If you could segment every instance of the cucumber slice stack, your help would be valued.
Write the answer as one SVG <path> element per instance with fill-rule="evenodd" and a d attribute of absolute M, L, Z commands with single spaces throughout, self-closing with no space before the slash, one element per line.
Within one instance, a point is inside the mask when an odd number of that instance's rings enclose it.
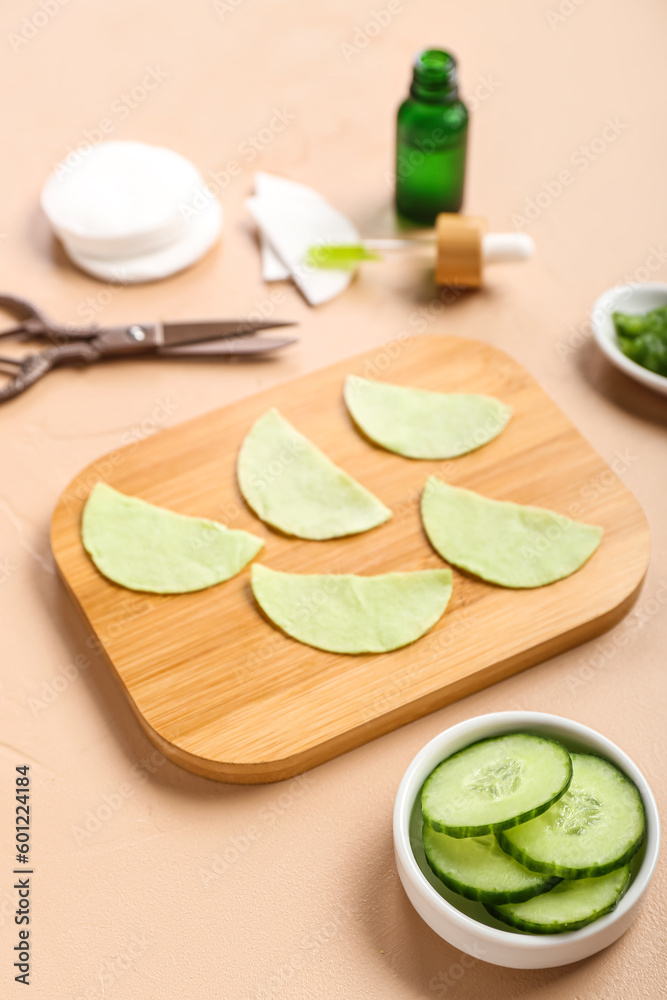
<path fill-rule="evenodd" d="M 484 904 L 489 914 L 515 930 L 539 934 L 573 931 L 612 911 L 624 894 L 631 879 L 630 861 L 645 838 L 645 810 L 637 787 L 609 761 L 591 754 L 571 753 L 556 741 L 529 733 L 512 733 L 476 742 L 441 762 L 424 782 L 421 797 L 423 825 L 422 837 L 426 860 L 436 876 L 453 891 Z"/>

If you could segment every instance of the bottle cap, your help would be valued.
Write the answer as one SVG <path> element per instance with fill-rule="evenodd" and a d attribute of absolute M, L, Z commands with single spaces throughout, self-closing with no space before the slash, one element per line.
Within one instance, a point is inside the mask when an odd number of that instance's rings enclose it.
<path fill-rule="evenodd" d="M 439 285 L 450 285 L 466 287 L 478 287 L 482 286 L 483 262 L 483 237 L 487 227 L 486 220 L 482 217 L 460 215 L 456 213 L 441 213 L 436 220 L 436 279 Z"/>
<path fill-rule="evenodd" d="M 484 264 L 490 263 L 523 261 L 531 257 L 535 249 L 532 238 L 528 234 L 515 232 L 505 233 L 486 233 L 486 219 L 479 217 L 467 216 L 454 213 L 441 213 L 436 219 L 436 279 L 438 284 L 468 287 L 478 287 L 482 285 Z"/>

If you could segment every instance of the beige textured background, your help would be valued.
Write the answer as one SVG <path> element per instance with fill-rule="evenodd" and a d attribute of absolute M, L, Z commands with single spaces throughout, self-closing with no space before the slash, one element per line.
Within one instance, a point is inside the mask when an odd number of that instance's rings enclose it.
<path fill-rule="evenodd" d="M 394 791 L 411 757 L 435 732 L 481 711 L 515 708 L 551 710 L 598 727 L 635 757 L 665 804 L 667 611 L 665 430 L 667 403 L 610 371 L 589 341 L 588 308 L 601 290 L 625 278 L 667 280 L 665 175 L 667 67 L 664 56 L 667 12 L 660 0 L 509 0 L 504 3 L 401 0 L 380 32 L 364 28 L 386 0 L 220 0 L 183 4 L 153 0 L 13 0 L 2 7 L 0 246 L 1 286 L 33 296 L 58 319 L 111 321 L 242 313 L 264 308 L 301 321 L 299 345 L 273 363 L 239 366 L 147 362 L 60 372 L 0 411 L 0 600 L 2 611 L 0 838 L 0 996 L 23 995 L 12 981 L 13 909 L 10 793 L 16 764 L 32 765 L 34 820 L 33 996 L 50 1000 L 194 1000 L 202 997 L 369 998 L 656 998 L 667 994 L 664 865 L 634 928 L 610 950 L 576 966 L 544 972 L 511 972 L 476 961 L 469 967 L 412 912 L 393 871 L 390 821 Z M 432 333 L 452 332 L 501 345 L 526 365 L 641 500 L 651 522 L 654 559 L 636 610 L 607 637 L 539 666 L 284 785 L 229 788 L 194 777 L 153 753 L 106 668 L 86 646 L 86 635 L 55 575 L 47 538 L 50 514 L 59 493 L 80 467 L 120 444 L 424 325 Z M 437 310 L 430 277 L 420 264 L 370 265 L 345 296 L 313 312 L 290 287 L 262 287 L 256 250 L 242 205 L 256 167 L 314 184 L 371 235 L 387 223 L 394 109 L 404 94 L 413 50 L 433 43 L 449 45 L 460 57 L 463 92 L 474 104 L 467 207 L 508 228 L 529 210 L 540 255 L 529 265 L 495 273 L 486 291 Z M 137 138 L 173 146 L 219 179 L 226 218 L 225 242 L 190 273 L 144 288 L 111 289 L 73 270 L 49 236 L 36 204 L 40 187 L 51 166 L 84 140 L 107 118 L 114 138 Z M 269 124 L 276 107 L 291 120 L 249 160 L 247 141 Z M 553 180 L 565 169 L 572 181 L 560 190 Z M 225 175 L 234 159 L 243 164 L 239 177 Z M 152 69 L 153 91 L 140 89 Z"/>

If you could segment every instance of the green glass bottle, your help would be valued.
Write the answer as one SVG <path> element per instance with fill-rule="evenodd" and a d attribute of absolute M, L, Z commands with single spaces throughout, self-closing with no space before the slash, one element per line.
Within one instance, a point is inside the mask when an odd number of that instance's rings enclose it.
<path fill-rule="evenodd" d="M 401 215 L 412 221 L 432 225 L 440 212 L 457 212 L 461 207 L 463 198 L 468 124 L 468 110 L 458 96 L 456 59 L 449 53 L 439 49 L 426 49 L 416 55 L 410 95 L 399 108 L 397 119 L 396 178 L 396 208 Z"/>

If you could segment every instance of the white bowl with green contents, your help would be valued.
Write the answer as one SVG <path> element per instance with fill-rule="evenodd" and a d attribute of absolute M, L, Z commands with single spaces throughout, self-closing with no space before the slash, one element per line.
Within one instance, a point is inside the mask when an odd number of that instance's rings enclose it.
<path fill-rule="evenodd" d="M 612 364 L 629 376 L 663 395 L 667 395 L 667 377 L 644 367 L 625 355 L 621 349 L 615 327 L 613 317 L 614 311 L 634 315 L 643 315 L 653 310 L 667 305 L 667 284 L 658 282 L 644 282 L 613 287 L 609 289 L 598 298 L 594 304 L 591 315 L 591 321 L 595 339 L 599 347 Z"/>
<path fill-rule="evenodd" d="M 654 796 L 641 771 L 625 753 L 607 738 L 583 724 L 554 715 L 534 712 L 503 712 L 476 717 L 456 725 L 435 737 L 416 756 L 406 771 L 397 793 L 394 811 L 394 836 L 396 863 L 400 879 L 411 903 L 429 926 L 446 941 L 464 953 L 493 964 L 510 968 L 534 969 L 556 967 L 581 960 L 609 946 L 625 932 L 637 916 L 641 900 L 656 867 L 660 845 L 660 819 Z M 449 889 L 431 870 L 426 860 L 422 839 L 421 791 L 426 778 L 445 759 L 479 741 L 519 731 L 556 740 L 573 753 L 593 754 L 607 759 L 636 785 L 644 806 L 646 821 L 646 833 L 641 847 L 632 860 L 629 887 L 614 910 L 577 930 L 554 933 L 530 933 L 510 929 L 490 914 L 481 902 L 469 899 Z"/>

